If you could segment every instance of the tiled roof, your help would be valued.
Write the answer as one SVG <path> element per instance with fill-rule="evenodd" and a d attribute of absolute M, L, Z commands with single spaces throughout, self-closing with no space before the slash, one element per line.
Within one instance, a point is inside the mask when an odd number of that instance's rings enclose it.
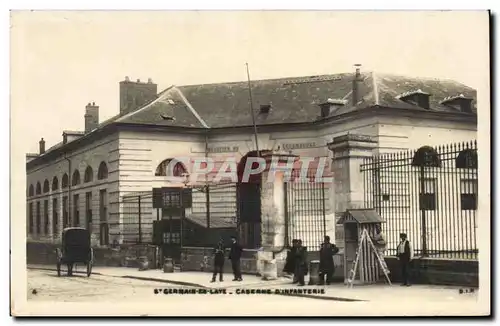
<path fill-rule="evenodd" d="M 361 101 L 356 107 L 351 104 L 353 73 L 304 77 L 261 80 L 251 81 L 253 104 L 257 125 L 314 122 L 320 115 L 320 104 L 330 101 L 342 102 L 343 107 L 335 111 L 334 116 L 376 105 L 403 109 L 426 110 L 415 105 L 401 101 L 400 96 L 416 92 L 431 94 L 429 111 L 456 112 L 458 110 L 439 104 L 445 97 L 457 94 L 475 97 L 475 90 L 455 81 L 407 77 L 366 72 L 362 74 L 362 81 L 359 88 Z M 168 93 L 175 104 L 163 102 L 139 110 L 127 118 L 119 119 L 120 122 L 141 123 L 190 127 L 204 127 L 204 123 L 211 128 L 243 126 L 252 125 L 248 87 L 248 82 L 233 82 L 173 87 Z M 164 121 L 159 115 L 164 112 L 175 117 L 174 121 Z M 260 113 L 260 105 L 271 105 L 271 110 L 267 113 Z"/>
<path fill-rule="evenodd" d="M 469 97 L 476 98 L 476 90 L 455 81 L 443 79 L 415 78 L 383 74 L 384 75 L 377 74 L 375 77 L 379 95 L 379 105 L 389 107 L 414 110 L 424 110 L 415 105 L 402 101 L 396 97 L 402 93 L 414 90 L 420 90 L 421 92 L 430 94 L 430 111 L 449 112 L 458 112 L 456 109 L 442 105 L 440 102 L 447 96 L 459 94 L 463 94 Z M 476 104 L 473 102 L 473 111 L 477 113 Z"/>
<path fill-rule="evenodd" d="M 349 222 L 355 221 L 360 224 L 375 223 L 384 223 L 384 221 L 376 211 L 372 209 L 350 209 L 352 210 L 347 210 L 337 222 L 337 224 L 342 224 L 345 222 Z"/>
<path fill-rule="evenodd" d="M 422 111 L 426 110 L 413 104 L 402 101 L 399 97 L 403 94 L 417 90 L 421 92 L 430 94 L 430 111 L 458 113 L 457 109 L 442 104 L 443 99 L 459 94 L 476 99 L 476 90 L 451 80 L 427 79 L 366 72 L 361 74 L 362 80 L 359 86 L 359 101 L 355 107 L 352 103 L 352 87 L 353 73 L 263 80 L 256 80 L 251 82 L 256 125 L 266 125 L 296 123 L 309 123 L 318 120 L 321 114 L 319 105 L 329 102 L 342 103 L 341 107 L 335 110 L 332 115 L 336 116 L 377 105 L 407 110 Z M 113 123 L 171 126 L 186 128 L 214 128 L 252 126 L 248 85 L 247 81 L 239 82 L 178 86 L 171 86 L 159 94 L 157 99 L 130 113 L 117 115 L 99 124 L 99 127 L 90 133 L 93 133 Z M 260 105 L 272 105 L 268 113 L 260 113 Z M 49 149 L 46 153 L 63 146 L 60 142 Z M 472 102 L 473 112 L 477 112 L 475 100 Z"/>

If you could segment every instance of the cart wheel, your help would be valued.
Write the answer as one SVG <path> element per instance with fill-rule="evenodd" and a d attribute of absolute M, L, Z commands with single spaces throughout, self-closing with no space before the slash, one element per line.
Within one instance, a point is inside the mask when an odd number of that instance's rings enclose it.
<path fill-rule="evenodd" d="M 90 248 L 90 254 L 89 261 L 87 263 L 87 275 L 89 278 L 92 272 L 93 260 L 94 262 L 93 250 L 94 249 Z"/>
<path fill-rule="evenodd" d="M 61 275 L 61 264 L 58 260 L 57 267 L 57 274 L 59 278 Z"/>
<path fill-rule="evenodd" d="M 87 265 L 87 275 L 89 278 L 92 272 L 92 262 L 88 262 Z"/>

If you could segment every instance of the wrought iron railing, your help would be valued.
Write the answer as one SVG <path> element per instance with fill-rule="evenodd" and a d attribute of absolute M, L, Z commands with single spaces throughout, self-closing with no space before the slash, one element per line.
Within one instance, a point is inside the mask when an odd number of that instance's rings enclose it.
<path fill-rule="evenodd" d="M 406 233 L 413 246 L 416 255 L 445 258 L 477 259 L 477 221 L 476 214 L 478 199 L 477 145 L 475 141 L 434 147 L 425 146 L 415 150 L 384 154 L 366 159 L 360 168 L 364 179 L 365 201 L 366 207 L 376 209 L 386 222 L 383 227 L 388 243 L 388 254 L 395 255 L 400 233 Z"/>

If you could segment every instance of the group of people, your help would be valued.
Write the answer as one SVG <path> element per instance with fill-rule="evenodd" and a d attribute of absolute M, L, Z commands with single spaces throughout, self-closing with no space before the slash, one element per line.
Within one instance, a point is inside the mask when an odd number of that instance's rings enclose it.
<path fill-rule="evenodd" d="M 293 239 L 291 248 L 288 250 L 284 269 L 283 273 L 293 274 L 293 283 L 301 286 L 305 285 L 305 277 L 308 273 L 307 247 L 303 246 L 301 239 Z M 333 257 L 339 250 L 335 244 L 330 243 L 330 236 L 325 236 L 319 251 L 319 271 L 320 285 L 324 284 L 329 285 L 332 281 L 335 268 Z M 410 286 L 410 263 L 413 259 L 413 253 L 411 245 L 406 234 L 401 232 L 400 237 L 400 242 L 397 247 L 396 256 L 398 258 L 402 275 L 403 286 Z M 231 245 L 228 257 L 231 262 L 234 277 L 233 281 L 242 281 L 242 276 L 240 262 L 243 249 L 234 236 L 231 239 Z M 225 260 L 225 247 L 222 237 L 214 249 L 214 268 L 211 282 L 215 282 L 218 274 L 219 276 L 219 281 L 223 282 L 223 271 Z M 377 224 L 375 236 L 371 237 L 382 263 L 384 270 L 389 271 L 384 259 L 384 255 L 387 245 L 381 227 Z"/>
<path fill-rule="evenodd" d="M 232 236 L 231 239 L 231 245 L 228 257 L 231 262 L 233 274 L 234 276 L 233 281 L 243 281 L 242 276 L 240 262 L 241 257 L 243 249 L 241 245 L 237 241 L 236 237 Z M 225 260 L 225 246 L 222 237 L 217 244 L 214 249 L 214 267 L 213 274 L 211 282 L 215 282 L 218 274 L 219 276 L 219 281 L 223 283 L 223 272 Z"/>
<path fill-rule="evenodd" d="M 292 239 L 292 246 L 288 252 L 284 269 L 283 271 L 289 274 L 293 274 L 293 282 L 294 284 L 298 283 L 299 286 L 304 286 L 305 282 L 304 278 L 308 273 L 307 248 L 302 245 L 302 239 Z M 319 253 L 320 258 L 319 271 L 320 284 L 325 284 L 325 278 L 327 286 L 331 283 L 335 268 L 333 257 L 339 250 L 334 244 L 330 243 L 330 237 L 325 235 L 324 241 L 321 245 Z"/>
<path fill-rule="evenodd" d="M 413 259 L 413 251 L 411 245 L 409 241 L 406 233 L 400 233 L 400 242 L 397 247 L 396 252 L 396 256 L 398 259 L 400 265 L 402 280 L 402 286 L 410 286 L 410 264 Z M 376 232 L 372 239 L 378 254 L 381 259 L 382 266 L 389 274 L 390 272 L 385 262 L 384 256 L 387 244 L 380 225 L 376 225 Z"/>

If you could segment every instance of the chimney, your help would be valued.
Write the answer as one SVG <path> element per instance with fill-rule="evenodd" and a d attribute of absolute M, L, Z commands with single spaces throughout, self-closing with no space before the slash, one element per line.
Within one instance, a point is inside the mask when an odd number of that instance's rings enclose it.
<path fill-rule="evenodd" d="M 44 153 L 45 153 L 45 142 L 43 138 L 41 138 L 41 140 L 39 142 L 39 153 L 40 155 Z"/>
<path fill-rule="evenodd" d="M 126 77 L 125 80 L 119 83 L 120 109 L 120 114 L 126 114 L 134 111 L 142 107 L 146 104 L 156 99 L 157 97 L 157 84 L 153 83 L 153 79 L 149 78 L 147 83 L 142 83 L 138 78 L 136 82 L 131 81 L 129 77 Z"/>
<path fill-rule="evenodd" d="M 362 99 L 360 92 L 360 84 L 363 80 L 360 71 L 361 64 L 355 64 L 355 74 L 352 83 L 352 106 L 356 106 L 358 102 Z"/>
<path fill-rule="evenodd" d="M 96 106 L 94 101 L 93 103 L 88 103 L 85 109 L 85 113 L 84 117 L 85 123 L 85 133 L 88 133 L 97 128 L 99 124 L 99 106 Z"/>

